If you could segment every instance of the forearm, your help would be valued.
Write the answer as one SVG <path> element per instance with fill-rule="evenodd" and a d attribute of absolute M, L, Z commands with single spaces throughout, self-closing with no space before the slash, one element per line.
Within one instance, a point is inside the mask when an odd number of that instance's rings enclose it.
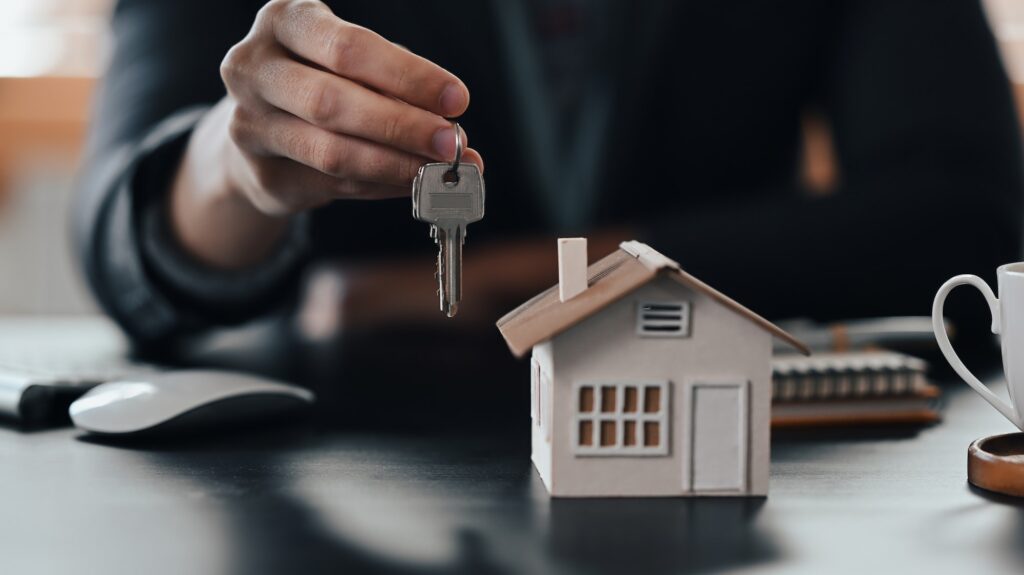
<path fill-rule="evenodd" d="M 108 148 L 88 161 L 80 180 L 76 219 L 76 234 L 85 273 L 99 302 L 124 328 L 141 347 L 166 352 L 168 343 L 182 335 L 221 325 L 237 323 L 261 316 L 287 302 L 295 287 L 298 267 L 302 264 L 308 245 L 301 215 L 288 225 L 287 233 L 258 265 L 244 270 L 221 270 L 202 263 L 184 249 L 170 223 L 168 197 L 177 171 L 198 123 L 207 116 L 208 108 L 200 107 L 183 110 L 151 128 L 139 144 Z"/>
<path fill-rule="evenodd" d="M 156 0 L 118 0 L 111 25 L 113 42 L 110 66 L 97 93 L 87 152 L 77 179 L 76 204 L 74 210 L 76 246 L 83 271 L 98 302 L 140 346 L 165 351 L 168 342 L 179 335 L 213 326 L 218 318 L 198 313 L 154 273 L 143 246 L 142 212 L 166 199 L 187 140 L 201 116 L 223 96 L 224 88 L 217 73 L 217 64 L 232 43 L 243 37 L 258 6 L 186 0 L 163 2 Z M 233 309 L 233 318 L 253 317 L 263 309 L 253 305 L 244 311 Z"/>
<path fill-rule="evenodd" d="M 215 269 L 238 270 L 258 265 L 273 252 L 285 236 L 289 221 L 289 217 L 268 215 L 258 210 L 239 188 L 240 178 L 230 174 L 243 159 L 228 135 L 228 126 L 233 105 L 229 98 L 224 98 L 206 114 L 194 130 L 172 183 L 167 206 L 173 236 L 184 252 L 202 264 Z"/>
<path fill-rule="evenodd" d="M 79 177 L 76 204 L 74 208 L 76 245 L 80 251 L 81 267 L 98 302 L 124 329 L 141 348 L 163 348 L 169 336 L 189 330 L 188 324 L 193 323 L 149 274 L 142 254 L 138 223 L 139 205 L 153 181 L 162 179 L 160 166 L 170 157 L 176 161 L 187 137 L 202 110 L 183 111 L 154 126 L 139 143 L 108 147 L 90 157 Z"/>

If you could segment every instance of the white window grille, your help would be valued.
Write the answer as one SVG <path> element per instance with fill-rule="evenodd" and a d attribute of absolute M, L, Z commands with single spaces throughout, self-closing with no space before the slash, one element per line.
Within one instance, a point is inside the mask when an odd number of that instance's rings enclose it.
<path fill-rule="evenodd" d="M 668 454 L 669 438 L 669 382 L 612 383 L 583 383 L 575 385 L 573 400 L 575 404 L 572 437 L 574 452 L 577 456 L 655 456 Z"/>
<path fill-rule="evenodd" d="M 690 333 L 690 302 L 684 301 L 669 301 L 655 302 L 647 301 L 637 303 L 637 334 L 646 337 L 687 337 Z"/>

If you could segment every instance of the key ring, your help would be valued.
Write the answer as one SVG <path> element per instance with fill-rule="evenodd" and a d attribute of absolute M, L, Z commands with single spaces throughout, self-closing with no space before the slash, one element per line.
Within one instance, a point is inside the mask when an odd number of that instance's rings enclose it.
<path fill-rule="evenodd" d="M 452 125 L 454 129 L 455 139 L 455 157 L 452 165 L 452 169 L 457 175 L 463 151 L 463 145 L 460 126 L 457 121 L 452 121 Z"/>

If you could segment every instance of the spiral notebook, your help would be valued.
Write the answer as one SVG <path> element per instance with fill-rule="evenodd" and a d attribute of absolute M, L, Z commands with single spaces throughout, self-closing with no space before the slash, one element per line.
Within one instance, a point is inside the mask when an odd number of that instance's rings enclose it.
<path fill-rule="evenodd" d="M 939 420 L 938 401 L 942 392 L 926 380 L 927 363 L 919 358 L 896 352 L 884 351 L 818 353 L 809 357 L 790 355 L 776 356 L 773 360 L 773 392 L 772 423 L 774 427 L 789 427 L 916 423 L 931 423 Z"/>

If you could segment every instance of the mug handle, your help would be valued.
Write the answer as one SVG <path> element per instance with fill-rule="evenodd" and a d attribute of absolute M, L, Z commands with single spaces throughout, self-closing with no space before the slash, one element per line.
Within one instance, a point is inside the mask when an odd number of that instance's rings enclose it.
<path fill-rule="evenodd" d="M 951 366 L 959 376 L 989 403 L 1016 426 L 1021 427 L 1018 423 L 1018 415 L 1013 407 L 997 396 L 975 376 L 969 370 L 956 354 L 946 333 L 943 318 L 943 308 L 947 296 L 955 287 L 966 284 L 977 288 L 985 298 L 990 309 L 992 319 L 991 330 L 993 334 L 1000 334 L 1000 303 L 987 283 L 978 276 L 966 274 L 956 276 L 945 282 L 938 291 L 933 302 L 932 315 L 932 326 L 940 349 Z"/>

